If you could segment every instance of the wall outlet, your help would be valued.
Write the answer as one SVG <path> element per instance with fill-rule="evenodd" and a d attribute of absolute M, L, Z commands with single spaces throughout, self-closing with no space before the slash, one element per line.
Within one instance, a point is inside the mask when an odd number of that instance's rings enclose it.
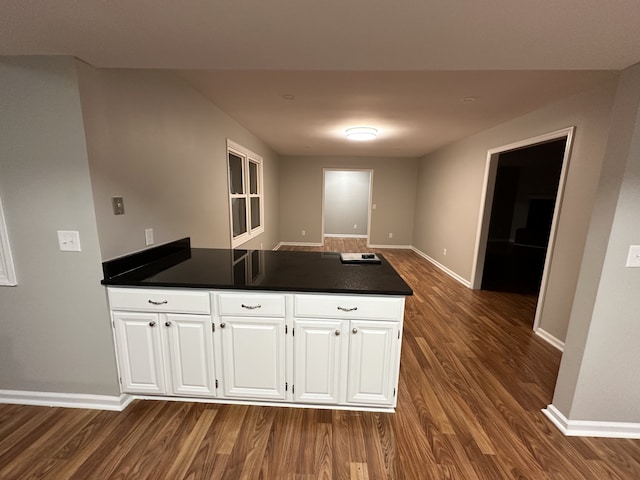
<path fill-rule="evenodd" d="M 447 254 L 447 250 L 445 247 L 443 250 L 443 255 L 446 256 Z"/>
<path fill-rule="evenodd" d="M 357 229 L 357 224 L 354 224 L 354 227 L 352 228 Z"/>
<path fill-rule="evenodd" d="M 60 251 L 81 251 L 80 239 L 78 231 L 57 231 L 59 247 Z"/>
<path fill-rule="evenodd" d="M 306 231 L 304 230 L 302 230 L 301 233 L 302 236 L 306 236 Z"/>
<path fill-rule="evenodd" d="M 390 239 L 393 238 L 393 233 L 389 232 L 389 237 Z"/>
<path fill-rule="evenodd" d="M 148 246 L 154 244 L 154 236 L 152 227 L 151 228 L 145 229 L 145 245 Z"/>

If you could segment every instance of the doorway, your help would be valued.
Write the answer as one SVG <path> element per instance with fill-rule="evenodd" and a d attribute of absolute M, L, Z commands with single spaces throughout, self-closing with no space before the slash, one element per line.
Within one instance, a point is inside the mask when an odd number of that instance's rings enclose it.
<path fill-rule="evenodd" d="M 324 169 L 323 200 L 323 237 L 362 238 L 369 239 L 371 211 L 371 194 L 372 170 L 350 170 Z"/>
<path fill-rule="evenodd" d="M 533 328 L 537 329 L 544 299 L 549 265 L 552 254 L 568 164 L 572 138 L 574 129 L 570 128 L 488 151 L 481 218 L 476 245 L 472 287 L 479 289 L 518 292 L 537 295 L 538 299 Z"/>

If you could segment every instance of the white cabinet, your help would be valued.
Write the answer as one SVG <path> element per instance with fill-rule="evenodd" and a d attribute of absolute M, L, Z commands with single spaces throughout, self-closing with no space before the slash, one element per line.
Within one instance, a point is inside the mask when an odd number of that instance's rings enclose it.
<path fill-rule="evenodd" d="M 395 399 L 396 379 L 395 380 L 397 350 L 400 341 L 399 326 L 397 322 L 381 321 L 358 321 L 352 320 L 350 324 L 349 368 L 348 372 L 347 401 L 351 403 L 366 404 L 393 404 Z"/>
<path fill-rule="evenodd" d="M 336 404 L 340 402 L 340 389 L 342 370 L 342 357 L 345 351 L 344 333 L 345 327 L 345 322 L 338 320 L 310 320 L 295 320 L 294 355 L 294 401 L 300 402 Z"/>
<path fill-rule="evenodd" d="M 202 302 L 202 295 L 193 295 L 189 292 L 156 291 L 146 290 L 109 289 L 117 356 L 123 392 L 130 393 L 209 397 L 216 395 L 212 329 L 212 319 L 211 315 L 170 313 L 162 313 L 162 307 L 174 312 L 178 308 L 206 313 L 210 312 L 208 296 L 204 291 L 206 304 Z M 130 310 L 152 310 L 147 312 L 123 311 L 122 308 Z M 188 298 L 196 301 L 189 305 Z"/>
<path fill-rule="evenodd" d="M 295 302 L 294 373 L 295 401 L 303 402 L 376 406 L 395 406 L 401 337 L 400 332 L 403 312 L 403 299 L 318 295 L 296 295 Z M 319 313 L 325 317 L 311 318 Z"/>
<path fill-rule="evenodd" d="M 114 312 L 112 316 L 115 330 L 116 346 L 122 388 L 124 392 L 137 393 L 162 394 L 166 392 L 163 359 L 163 351 L 161 341 L 158 313 L 140 313 Z"/>
<path fill-rule="evenodd" d="M 215 382 L 212 329 L 211 316 L 194 315 L 167 314 L 164 324 L 161 328 L 166 334 L 168 346 L 168 355 L 171 377 L 173 394 L 187 396 L 216 396 Z"/>
<path fill-rule="evenodd" d="M 126 288 L 108 287 L 114 331 L 117 357 L 123 392 L 135 394 L 210 398 L 229 403 L 261 402 L 294 406 L 324 405 L 336 408 L 369 409 L 392 412 L 396 403 L 404 298 L 366 295 L 301 294 L 295 293 Z"/>
<path fill-rule="evenodd" d="M 285 325 L 284 318 L 240 317 L 222 317 L 220 323 L 224 394 L 225 397 L 271 400 L 285 400 Z"/>
<path fill-rule="evenodd" d="M 285 378 L 286 344 L 285 339 L 288 329 L 285 320 L 285 295 L 275 293 L 230 292 L 217 294 L 220 319 L 220 331 L 223 373 L 222 385 L 225 397 L 232 398 L 257 399 L 275 401 L 281 401 L 285 399 L 287 383 Z"/>

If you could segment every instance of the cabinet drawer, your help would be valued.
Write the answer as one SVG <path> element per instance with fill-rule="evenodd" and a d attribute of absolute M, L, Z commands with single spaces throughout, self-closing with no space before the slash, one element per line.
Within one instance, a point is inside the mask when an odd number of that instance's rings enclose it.
<path fill-rule="evenodd" d="M 372 319 L 402 320 L 404 302 L 404 298 L 388 298 L 367 296 L 313 295 L 296 295 L 294 301 L 296 317 L 335 318 Z"/>
<path fill-rule="evenodd" d="M 211 314 L 209 294 L 205 291 L 181 290 L 147 289 L 108 288 L 110 306 L 112 310 L 144 311 L 176 313 Z"/>
<path fill-rule="evenodd" d="M 220 316 L 262 316 L 285 317 L 285 299 L 284 295 L 229 293 L 229 294 L 219 294 Z"/>

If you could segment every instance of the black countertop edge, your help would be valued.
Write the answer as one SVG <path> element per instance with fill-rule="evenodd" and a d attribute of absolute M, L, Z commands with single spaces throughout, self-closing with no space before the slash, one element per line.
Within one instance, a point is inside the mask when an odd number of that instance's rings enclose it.
<path fill-rule="evenodd" d="M 151 248 L 106 261 L 102 263 L 104 279 L 102 283 L 122 275 L 136 270 L 147 269 L 150 275 L 155 271 L 159 271 L 169 267 L 190 257 L 190 237 L 186 237 L 181 239 Z"/>
<path fill-rule="evenodd" d="M 182 288 L 189 289 L 228 290 L 256 291 L 271 292 L 304 293 L 323 293 L 353 295 L 362 295 L 389 296 L 404 297 L 413 295 L 413 290 L 391 292 L 382 290 L 368 290 L 366 291 L 354 289 L 334 288 L 309 288 L 273 287 L 242 285 L 223 285 L 183 284 L 156 282 L 145 283 L 144 281 L 136 282 L 135 285 L 130 282 L 124 281 L 118 282 L 117 278 L 108 280 L 103 280 L 102 284 L 109 286 L 137 288 L 153 288 L 157 287 L 178 289 Z"/>

